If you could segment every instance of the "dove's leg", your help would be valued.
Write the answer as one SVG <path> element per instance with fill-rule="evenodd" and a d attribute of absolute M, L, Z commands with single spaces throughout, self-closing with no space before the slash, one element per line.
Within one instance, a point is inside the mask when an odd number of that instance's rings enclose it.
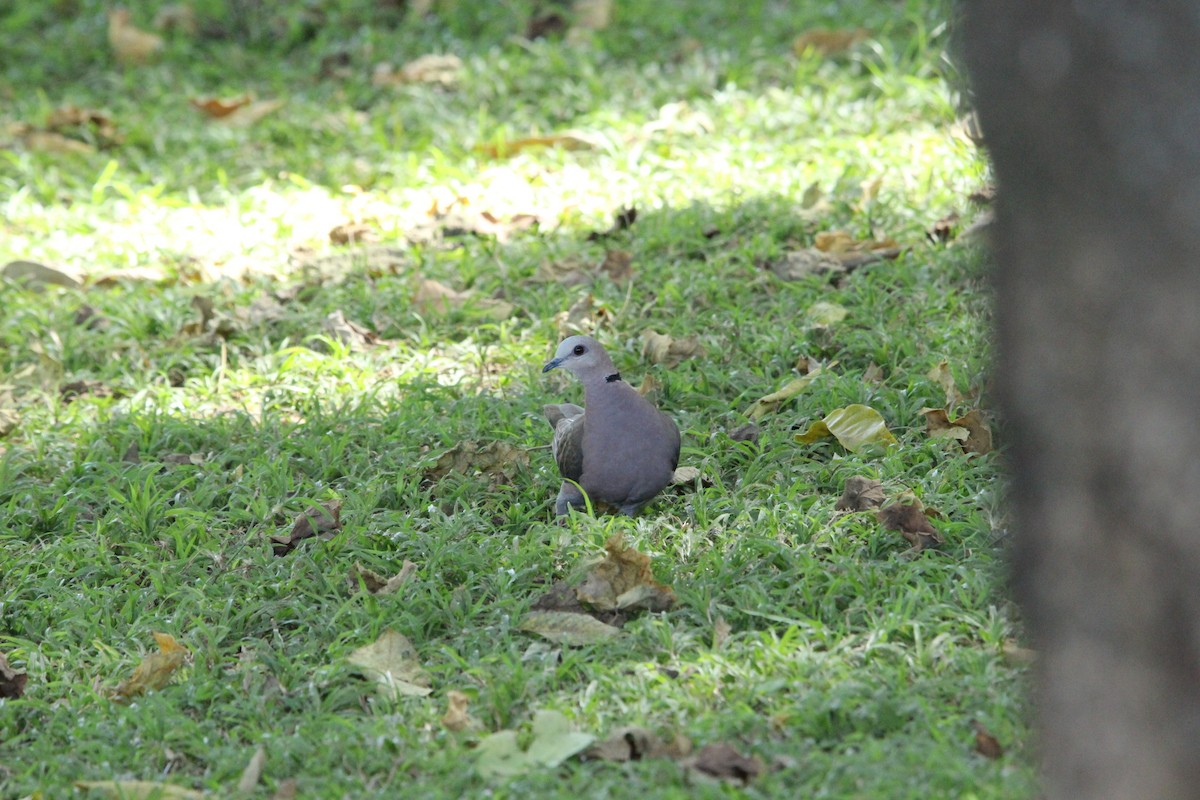
<path fill-rule="evenodd" d="M 555 507 L 556 515 L 562 516 L 567 514 L 570 507 L 574 507 L 580 509 L 586 509 L 586 500 L 583 494 L 580 490 L 574 483 L 567 481 L 563 481 L 561 485 L 560 491 L 557 497 Z"/>

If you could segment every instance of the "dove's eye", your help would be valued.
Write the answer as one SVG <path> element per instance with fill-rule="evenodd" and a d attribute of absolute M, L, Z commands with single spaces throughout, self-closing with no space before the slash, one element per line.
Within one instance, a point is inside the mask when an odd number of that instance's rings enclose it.
<path fill-rule="evenodd" d="M 586 352 L 586 348 L 582 345 L 576 345 L 573 349 L 574 355 L 579 356 L 583 355 Z"/>

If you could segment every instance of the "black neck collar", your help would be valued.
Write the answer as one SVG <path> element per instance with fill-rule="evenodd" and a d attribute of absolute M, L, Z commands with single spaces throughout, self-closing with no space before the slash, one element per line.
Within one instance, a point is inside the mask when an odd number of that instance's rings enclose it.
<path fill-rule="evenodd" d="M 609 383 L 622 380 L 620 374 L 615 372 L 605 377 L 605 382 Z"/>

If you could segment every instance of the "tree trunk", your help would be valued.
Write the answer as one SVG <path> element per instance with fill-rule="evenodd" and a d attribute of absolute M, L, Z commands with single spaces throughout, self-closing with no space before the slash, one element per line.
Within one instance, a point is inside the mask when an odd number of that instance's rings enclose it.
<path fill-rule="evenodd" d="M 968 0 L 965 48 L 985 140 L 992 156 L 998 184 L 995 281 L 1000 352 L 997 379 L 1010 434 L 1011 499 L 1016 512 L 1015 583 L 1040 655 L 1036 710 L 1047 798 L 1190 798 L 1200 796 L 1200 6 L 1191 0 L 1081 2 L 1077 0 Z"/>

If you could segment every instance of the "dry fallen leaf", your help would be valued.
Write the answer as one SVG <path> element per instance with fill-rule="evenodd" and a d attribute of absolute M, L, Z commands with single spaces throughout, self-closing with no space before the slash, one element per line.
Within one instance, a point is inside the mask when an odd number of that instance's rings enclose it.
<path fill-rule="evenodd" d="M 573 0 L 572 4 L 571 13 L 573 20 L 572 31 L 601 31 L 609 25 L 612 14 L 612 0 Z"/>
<path fill-rule="evenodd" d="M 27 682 L 27 672 L 14 670 L 8 663 L 5 654 L 0 653 L 0 698 L 15 699 L 22 696 Z"/>
<path fill-rule="evenodd" d="M 839 29 L 815 28 L 801 34 L 794 39 L 792 47 L 793 51 L 797 56 L 801 56 L 810 51 L 828 57 L 848 50 L 859 42 L 870 37 L 871 31 L 866 28 Z"/>
<path fill-rule="evenodd" d="M 103 111 L 68 104 L 54 109 L 46 116 L 45 129 L 56 133 L 73 134 L 75 138 L 82 138 L 104 147 L 119 144 L 123 139 L 111 117 Z"/>
<path fill-rule="evenodd" d="M 670 483 L 672 485 L 688 485 L 693 484 L 696 480 L 702 476 L 701 470 L 696 467 L 685 466 L 676 468 L 672 476 Z"/>
<path fill-rule="evenodd" d="M 464 67 L 463 61 L 457 56 L 450 54 L 428 54 L 419 57 L 397 69 L 390 64 L 385 63 L 375 66 L 372 77 L 372 84 L 377 87 L 394 86 L 417 83 L 436 84 L 449 88 L 458 82 Z"/>
<path fill-rule="evenodd" d="M 939 408 L 925 408 L 920 411 L 926 418 L 928 434 L 933 438 L 952 438 L 958 440 L 965 452 L 983 455 L 991 451 L 993 447 L 991 430 L 983 420 L 980 410 L 973 410 L 956 419 L 950 419 L 946 410 Z"/>
<path fill-rule="evenodd" d="M 50 131 L 27 129 L 20 134 L 20 140 L 26 150 L 37 152 L 68 155 L 87 155 L 95 152 L 96 148 L 91 144 Z"/>
<path fill-rule="evenodd" d="M 759 426 L 755 423 L 751 422 L 740 426 L 729 433 L 729 438 L 734 441 L 744 441 L 752 443 L 757 443 L 761 430 Z"/>
<path fill-rule="evenodd" d="M 381 340 L 378 334 L 355 322 L 347 319 L 342 311 L 338 309 L 326 316 L 322 323 L 322 330 L 329 337 L 344 344 L 353 352 L 364 352 Z"/>
<path fill-rule="evenodd" d="M 919 552 L 924 549 L 944 543 L 944 538 L 930 523 L 924 511 L 919 506 L 903 503 L 894 503 L 879 510 L 876 515 L 885 528 L 897 531 L 913 545 L 914 551 Z"/>
<path fill-rule="evenodd" d="M 533 136 L 504 141 L 487 142 L 476 145 L 474 151 L 494 159 L 505 158 L 528 150 L 548 148 L 555 148 L 570 151 L 594 149 L 601 145 L 598 140 L 581 132 L 564 132 L 564 133 L 542 136 Z"/>
<path fill-rule="evenodd" d="M 588 241 L 597 241 L 608 237 L 625 230 L 632 226 L 636 220 L 638 213 L 636 207 L 624 207 L 615 212 L 613 225 L 607 231 L 593 231 L 586 237 Z"/>
<path fill-rule="evenodd" d="M 576 595 L 581 602 L 601 610 L 616 610 L 643 608 L 653 611 L 665 611 L 675 603 L 675 596 L 672 589 L 656 581 L 650 568 L 650 558 L 625 543 L 623 535 L 618 533 L 610 537 L 605 545 L 607 556 L 591 569 L 582 584 L 576 591 Z"/>
<path fill-rule="evenodd" d="M 138 780 L 120 781 L 108 780 L 110 781 L 77 781 L 73 784 L 77 789 L 100 792 L 118 800 L 201 800 L 205 797 L 204 793 L 172 784 Z"/>
<path fill-rule="evenodd" d="M 348 656 L 348 662 L 360 668 L 367 676 L 376 680 L 385 696 L 393 698 L 403 695 L 414 696 L 426 696 L 432 692 L 430 677 L 420 665 L 416 649 L 406 637 L 394 630 L 388 629 L 374 642 L 359 648 Z"/>
<path fill-rule="evenodd" d="M 1036 651 L 1022 646 L 1012 639 L 1006 639 L 1001 646 L 1001 654 L 1007 664 L 1017 666 L 1025 666 L 1033 663 L 1037 657 Z"/>
<path fill-rule="evenodd" d="M 556 643 L 574 646 L 579 646 L 603 642 L 620 634 L 620 629 L 602 622 L 589 614 L 564 611 L 531 611 L 522 618 L 518 630 L 534 633 Z"/>
<path fill-rule="evenodd" d="M 352 592 L 357 591 L 361 585 L 370 595 L 385 596 L 394 593 L 406 583 L 416 571 L 416 564 L 410 561 L 405 560 L 399 573 L 390 578 L 386 578 L 356 562 L 352 566 L 347 577 Z"/>
<path fill-rule="evenodd" d="M 330 538 L 342 529 L 340 514 L 342 505 L 340 501 L 332 501 L 320 506 L 312 506 L 298 516 L 289 534 L 271 535 L 273 552 L 277 556 L 285 555 L 293 550 L 302 540 L 319 535 L 325 538 Z"/>
<path fill-rule="evenodd" d="M 646 729 L 634 726 L 614 730 L 608 738 L 592 745 L 584 754 L 584 758 L 619 763 L 657 758 L 665 758 L 677 761 L 691 754 L 691 742 L 685 737 L 678 734 L 668 743 Z"/>
<path fill-rule="evenodd" d="M 818 301 L 805 310 L 804 317 L 810 326 L 814 328 L 827 328 L 845 319 L 849 312 L 845 307 L 835 303 L 824 301 Z"/>
<path fill-rule="evenodd" d="M 894 436 L 888 429 L 882 415 L 870 407 L 859 404 L 852 405 L 832 411 L 821 420 L 814 422 L 804 433 L 795 435 L 796 442 L 811 443 L 833 436 L 844 447 L 852 452 L 858 452 L 870 446 L 890 446 L 898 443 Z"/>
<path fill-rule="evenodd" d="M 685 762 L 687 768 L 698 772 L 703 775 L 731 782 L 745 787 L 764 770 L 763 763 L 757 758 L 746 758 L 730 745 L 723 743 L 716 743 L 704 746 Z"/>
<path fill-rule="evenodd" d="M 972 720 L 971 723 L 975 731 L 975 751 L 980 754 L 989 759 L 997 759 L 1003 756 L 1004 750 L 995 736 L 990 733 L 981 723 L 976 720 Z"/>
<path fill-rule="evenodd" d="M 525 450 L 503 441 L 493 441 L 482 444 L 469 440 L 464 440 L 440 455 L 436 463 L 425 471 L 425 478 L 436 482 L 452 472 L 470 475 L 479 472 L 490 477 L 493 484 L 507 484 L 512 482 L 518 470 L 525 469 L 529 467 L 529 456 Z"/>
<path fill-rule="evenodd" d="M 958 212 L 953 212 L 937 220 L 933 225 L 926 233 L 927 238 L 935 244 L 948 242 L 955 238 L 956 231 L 960 224 L 960 218 Z"/>
<path fill-rule="evenodd" d="M 803 392 L 821 372 L 821 367 L 812 370 L 805 375 L 790 381 L 781 388 L 757 400 L 747 411 L 747 416 L 753 421 L 777 410 L 783 402 Z"/>
<path fill-rule="evenodd" d="M 108 11 L 108 41 L 118 62 L 126 66 L 146 63 L 163 50 L 164 42 L 161 37 L 138 28 L 133 24 L 128 10 L 121 8 Z"/>
<path fill-rule="evenodd" d="M 482 724 L 468 713 L 468 709 L 470 702 L 469 696 L 462 692 L 455 690 L 450 690 L 447 694 L 447 710 L 440 720 L 443 726 L 449 730 L 456 732 L 467 730 L 478 730 L 482 728 Z"/>
<path fill-rule="evenodd" d="M 963 399 L 957 388 L 956 382 L 948 362 L 943 360 L 934 366 L 927 374 L 928 379 L 939 385 L 945 394 L 945 406 L 947 410 L 951 410 L 960 403 Z"/>
<path fill-rule="evenodd" d="M 552 769 L 587 748 L 594 740 L 594 736 L 574 730 L 569 720 L 559 712 L 551 710 L 535 711 L 531 727 L 532 736 L 527 747 L 522 750 L 517 732 L 512 730 L 502 730 L 483 738 L 475 749 L 476 769 L 486 778 L 512 777 L 534 769 Z"/>
<path fill-rule="evenodd" d="M 259 783 L 266 763 L 266 749 L 260 745 L 255 751 L 247 765 L 244 769 L 237 785 L 237 792 L 244 795 L 253 792 Z"/>
<path fill-rule="evenodd" d="M 592 335 L 602 327 L 613 319 L 613 315 L 607 306 L 598 304 L 591 293 L 582 296 L 566 311 L 558 313 L 555 317 L 555 322 L 561 339 L 574 334 L 583 334 Z"/>
<path fill-rule="evenodd" d="M 606 250 L 604 258 L 600 266 L 600 272 L 606 275 L 614 282 L 621 282 L 629 280 L 633 276 L 632 255 L 629 251 L 616 249 Z"/>
<path fill-rule="evenodd" d="M 780 279 L 786 281 L 796 281 L 809 276 L 825 276 L 844 273 L 848 270 L 838 258 L 814 248 L 807 248 L 799 250 L 786 252 L 781 257 L 766 262 L 766 266 Z"/>
<path fill-rule="evenodd" d="M 338 225 L 331 229 L 328 235 L 331 243 L 338 245 L 345 245 L 378 242 L 379 236 L 376 223 L 365 221 L 350 221 Z"/>
<path fill-rule="evenodd" d="M 152 653 L 146 656 L 128 679 L 121 681 L 112 694 L 112 699 L 121 704 L 147 692 L 160 689 L 167 685 L 175 672 L 184 662 L 188 652 L 175 638 L 168 634 L 156 632 L 152 634 L 160 649 L 158 653 Z"/>
<path fill-rule="evenodd" d="M 199 27 L 196 15 L 191 6 L 182 3 L 163 6 L 156 14 L 152 24 L 154 28 L 165 32 L 176 31 L 183 35 L 192 36 L 196 35 Z"/>
<path fill-rule="evenodd" d="M 25 284 L 34 288 L 50 285 L 62 286 L 68 288 L 79 288 L 82 284 L 82 277 L 63 267 L 45 265 L 37 262 L 18 260 L 6 263 L 0 270 L 0 276 L 12 281 Z"/>
<path fill-rule="evenodd" d="M 885 495 L 880 481 L 859 476 L 851 476 L 846 480 L 843 494 L 835 506 L 835 510 L 846 511 L 860 511 L 880 507 L 885 500 Z"/>
<path fill-rule="evenodd" d="M 683 360 L 694 357 L 701 352 L 699 337 L 694 335 L 681 338 L 677 338 L 648 329 L 642 333 L 643 343 L 642 356 L 655 364 L 662 364 L 669 368 L 675 367 Z"/>
<path fill-rule="evenodd" d="M 209 96 L 189 99 L 190 104 L 207 116 L 214 119 L 224 118 L 232 114 L 241 108 L 253 102 L 253 97 L 249 94 L 243 94 L 238 96 L 222 98 Z"/>
<path fill-rule="evenodd" d="M 89 380 L 78 380 L 63 384 L 59 388 L 60 396 L 64 403 L 69 403 L 80 397 L 89 395 L 95 397 L 101 398 L 114 397 L 116 393 L 101 381 Z"/>
<path fill-rule="evenodd" d="M 513 314 L 514 307 L 506 301 L 490 298 L 478 298 L 470 290 L 459 292 L 435 280 L 423 279 L 413 297 L 413 304 L 426 313 L 444 313 L 458 309 L 474 309 L 487 318 L 502 321 L 509 318 Z"/>
<path fill-rule="evenodd" d="M 242 106 L 215 121 L 231 128 L 243 128 L 251 126 L 286 105 L 286 99 L 267 99 L 258 100 Z"/>
<path fill-rule="evenodd" d="M 712 650 L 719 650 L 728 639 L 732 631 L 731 626 L 721 617 L 717 617 L 713 622 L 713 637 L 711 647 Z"/>

